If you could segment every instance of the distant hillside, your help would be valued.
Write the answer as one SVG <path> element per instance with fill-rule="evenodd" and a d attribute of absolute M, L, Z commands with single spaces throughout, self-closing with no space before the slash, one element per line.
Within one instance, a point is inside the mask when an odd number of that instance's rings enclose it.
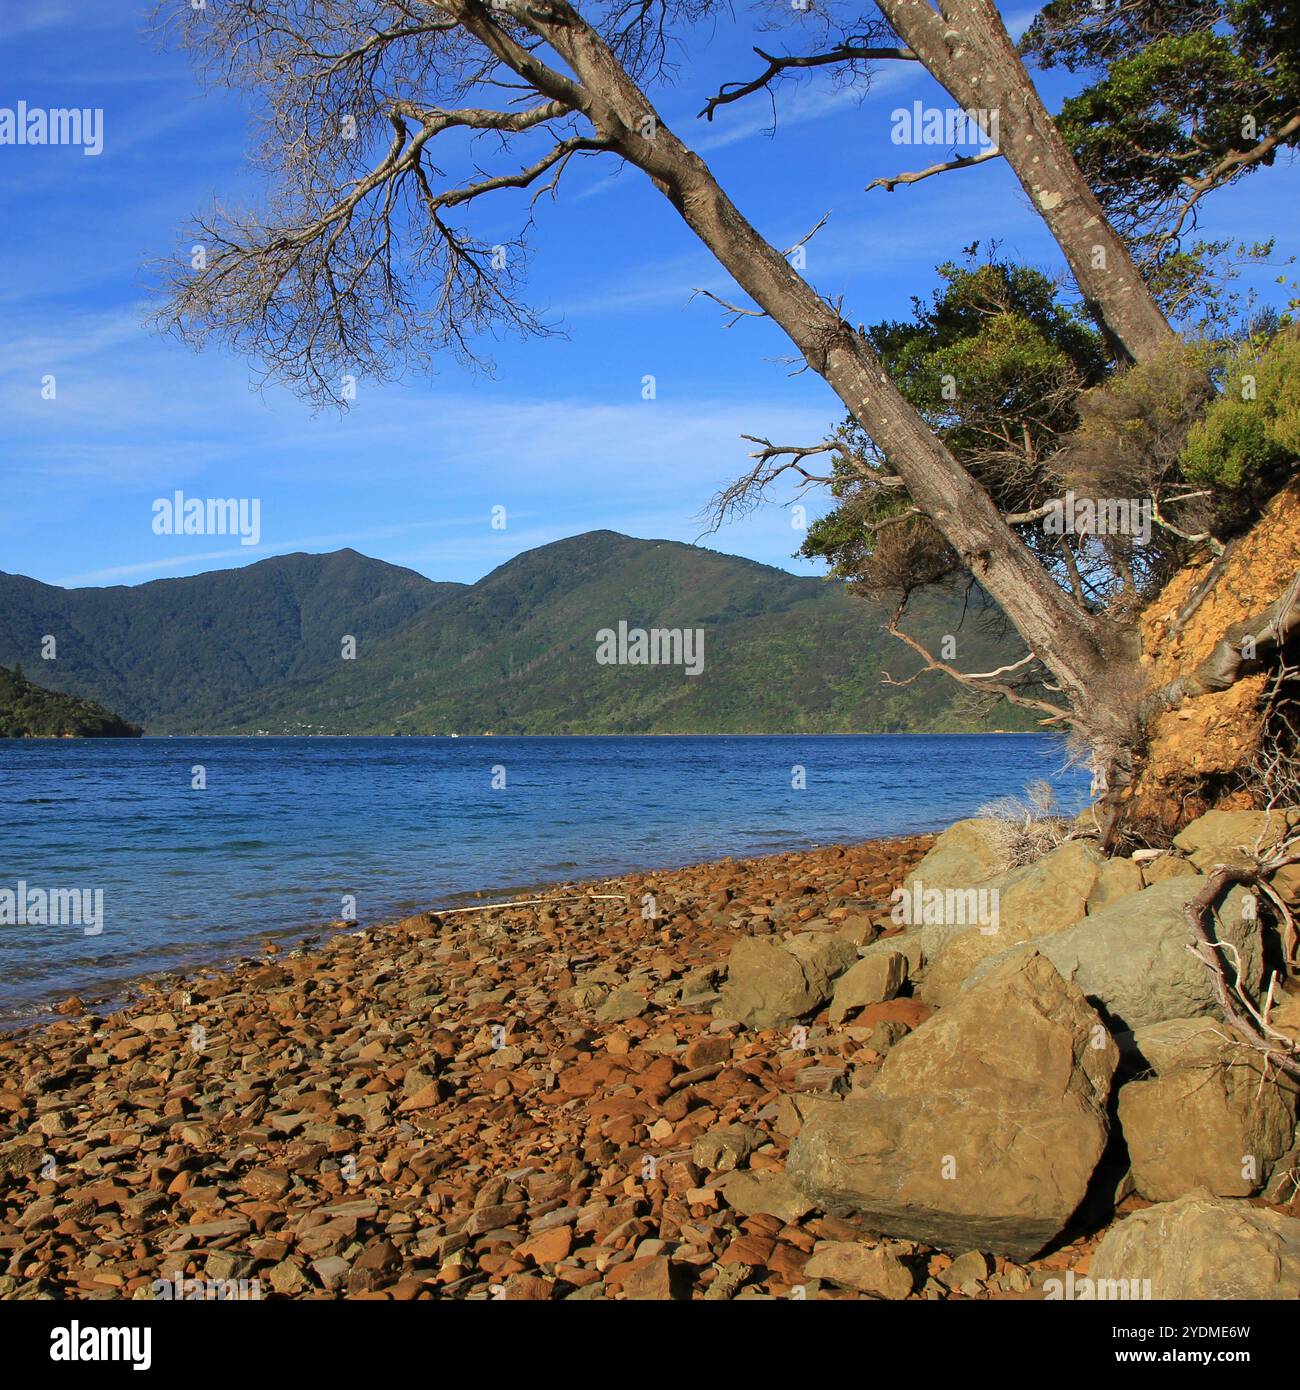
<path fill-rule="evenodd" d="M 676 542 L 639 540 L 602 530 L 557 542 L 516 557 L 473 585 L 443 584 L 353 552 L 278 557 L 240 569 L 125 588 L 66 590 L 0 574 L 0 662 L 30 658 L 45 633 L 58 634 L 58 658 L 47 678 L 112 704 L 156 733 L 570 733 L 952 731 L 985 728 L 952 684 L 931 674 L 904 688 L 881 683 L 882 669 L 905 677 L 918 662 L 883 630 L 883 612 L 834 584 Z M 704 629 L 704 671 L 691 677 L 680 668 L 597 664 L 597 632 L 623 620 L 631 626 Z M 1002 663 L 1013 651 L 956 600 L 932 599 L 917 605 L 912 625 L 937 645 L 945 633 L 957 634 L 962 663 L 975 670 Z M 999 728 L 1033 727 L 1023 715 L 1002 707 L 995 716 Z M 356 660 L 342 659 L 344 638 L 356 638 Z"/>
<path fill-rule="evenodd" d="M 0 667 L 0 738 L 55 737 L 139 737 L 143 730 L 138 726 L 129 724 L 90 700 L 47 690 L 32 684 L 20 671 Z"/>
<path fill-rule="evenodd" d="M 0 573 L 0 662 L 33 664 L 45 633 L 57 638 L 57 661 L 42 664 L 42 679 L 62 689 L 88 694 L 158 732 L 225 731 L 229 708 L 284 683 L 323 677 L 339 659 L 341 635 L 356 634 L 369 643 L 394 631 L 462 585 L 434 583 L 414 572 L 344 550 L 330 554 L 277 557 L 247 567 L 137 585 L 68 590 Z"/>

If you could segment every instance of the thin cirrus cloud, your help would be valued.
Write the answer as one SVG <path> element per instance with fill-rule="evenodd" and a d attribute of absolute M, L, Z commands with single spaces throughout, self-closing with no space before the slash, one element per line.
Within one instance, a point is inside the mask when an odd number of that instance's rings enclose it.
<path fill-rule="evenodd" d="M 52 582 L 61 587 L 91 586 L 172 574 L 182 571 L 193 572 L 196 567 L 229 568 L 222 561 L 252 562 L 259 559 L 306 549 L 314 550 L 356 547 L 367 542 L 386 541 L 429 527 L 481 524 L 481 518 L 440 518 L 336 533 L 304 536 L 247 546 L 238 545 L 214 550 L 177 551 L 169 555 L 149 560 L 107 567 L 61 578 Z"/>
<path fill-rule="evenodd" d="M 238 198 L 251 188 L 245 96 L 202 95 L 182 56 L 140 34 L 140 7 L 52 0 L 16 9 L 0 40 L 7 67 L 32 81 L 13 96 L 106 107 L 106 153 L 93 159 L 70 150 L 0 151 L 0 187 L 22 214 L 0 221 L 0 297 L 7 329 L 0 347 L 0 457 L 7 505 L 0 512 L 0 565 L 39 577 L 105 584 L 250 561 L 257 554 L 349 544 L 440 578 L 474 579 L 522 548 L 597 527 L 688 541 L 699 538 L 708 498 L 748 464 L 748 433 L 791 445 L 816 442 L 844 409 L 811 371 L 791 379 L 793 348 L 771 322 L 746 317 L 732 330 L 700 289 L 746 304 L 738 289 L 639 171 L 595 160 L 576 165 L 533 229 L 528 296 L 564 333 L 549 340 L 486 340 L 499 374 L 473 377 L 447 362 L 432 379 L 379 388 L 364 382 L 354 411 L 315 414 L 281 388 L 251 389 L 258 368 L 218 346 L 199 355 L 146 329 L 148 262 L 177 244 L 178 229 L 215 197 Z M 949 101 L 917 63 L 882 64 L 865 87 L 817 73 L 779 86 L 776 115 L 762 92 L 697 120 L 707 95 L 756 71 L 752 43 L 801 45 L 798 25 L 766 39 L 745 7 L 716 24 L 663 102 L 671 126 L 713 163 L 728 192 L 774 246 L 791 246 L 826 213 L 830 219 L 807 246 L 806 277 L 855 323 L 903 316 L 938 283 L 934 267 L 973 240 L 1001 239 L 1001 252 L 1058 270 L 1062 262 L 1009 172 L 997 162 L 888 194 L 865 185 L 947 153 L 893 145 L 889 108 L 915 96 L 943 105 Z M 179 488 L 192 495 L 264 499 L 261 546 L 232 548 L 227 538 L 152 536 L 149 503 Z M 1289 206 L 1300 170 L 1264 171 L 1204 210 L 1204 229 L 1246 218 L 1253 236 L 1279 235 L 1278 261 L 1295 250 Z M 765 508 L 706 538 L 708 544 L 795 569 L 789 511 Z M 507 226 L 529 197 L 511 194 L 483 207 L 482 220 Z M 489 530 L 490 506 L 506 505 L 513 522 L 504 533 Z M 453 145 L 447 178 L 472 174 Z M 42 399 L 42 376 L 57 377 L 57 400 Z M 1055 105 L 1064 80 L 1055 72 L 1044 79 Z M 657 379 L 657 400 L 640 399 L 646 377 Z M 1017 33 L 1033 11 L 1008 17 Z M 826 496 L 807 498 L 814 516 Z"/>
<path fill-rule="evenodd" d="M 363 391 L 356 407 L 343 417 L 327 412 L 313 416 L 284 390 L 249 391 L 245 364 L 217 352 L 198 356 L 132 331 L 132 315 L 109 315 L 99 319 L 87 315 L 68 338 L 26 339 L 24 352 L 8 354 L 0 367 L 0 398 L 6 405 L 8 448 L 15 457 L 43 460 L 52 469 L 90 477 L 100 468 L 107 483 L 121 477 L 122 450 L 136 449 L 142 459 L 192 472 L 196 454 L 246 462 L 264 475 L 317 475 L 333 456 L 351 460 L 360 449 L 383 449 L 392 476 L 406 475 L 432 453 L 483 467 L 490 462 L 506 476 L 538 459 L 565 460 L 572 469 L 586 457 L 641 459 L 646 448 L 660 452 L 651 473 L 662 477 L 695 440 L 736 443 L 740 430 L 762 415 L 803 426 L 822 412 L 748 396 L 719 402 L 695 391 L 671 400 L 602 400 L 577 393 L 530 395 L 490 381 L 454 377 L 434 389 L 390 387 Z M 41 400 L 38 373 L 47 364 L 62 364 L 57 401 Z M 103 364 L 118 348 L 123 348 L 117 366 Z M 90 363 L 83 380 L 69 366 Z"/>
<path fill-rule="evenodd" d="M 560 398 L 520 395 L 488 382 L 435 392 L 397 388 L 366 392 L 350 415 L 312 417 L 285 392 L 226 391 L 222 379 L 242 376 L 243 364 L 216 355 L 211 378 L 196 386 L 194 359 L 149 345 L 138 350 L 153 363 L 148 373 L 126 364 L 121 379 L 99 376 L 79 416 L 65 414 L 69 386 L 45 410 L 60 412 L 45 430 L 8 424 L 11 494 L 21 507 L 0 521 L 0 537 L 12 569 L 62 584 L 117 583 L 237 564 L 288 550 L 353 545 L 396 563 L 413 563 L 434 578 L 474 580 L 521 548 L 599 527 L 692 542 L 701 533 L 700 512 L 716 490 L 744 469 L 753 432 L 804 443 L 820 438 L 835 413 L 831 404 L 734 397 L 612 402 L 569 394 Z M 189 496 L 254 496 L 262 499 L 263 537 L 259 547 L 214 548 L 197 538 L 154 538 L 148 527 L 151 500 L 180 488 Z M 789 559 L 788 535 L 772 545 L 761 520 L 726 529 L 710 543 L 779 564 Z M 31 528 L 45 499 L 75 487 L 75 503 L 63 505 L 64 524 L 50 543 Z M 496 503 L 508 506 L 512 518 L 539 517 L 525 535 L 514 524 L 505 536 L 487 533 L 485 518 Z M 113 325 L 86 320 L 78 343 L 91 358 L 114 334 Z M 88 527 L 69 566 L 59 547 L 80 516 Z M 279 522 L 306 515 L 323 526 L 276 535 Z M 411 536 L 433 528 L 440 543 L 416 549 L 412 562 Z M 338 513 L 350 514 L 346 528 L 327 524 Z M 92 516 L 115 518 L 112 525 L 91 526 Z M 415 519 L 392 525 L 394 513 Z M 72 356 L 76 343 L 57 349 Z"/>
<path fill-rule="evenodd" d="M 897 63 L 850 81 L 839 81 L 823 76 L 787 81 L 775 92 L 775 105 L 764 92 L 755 93 L 744 101 L 720 107 L 707 125 L 694 110 L 668 123 L 692 149 L 704 156 L 761 138 L 770 139 L 781 133 L 846 113 L 912 84 L 924 76 L 913 64 Z M 570 195 L 578 203 L 611 192 L 626 180 L 641 177 L 621 162 L 619 166 Z"/>

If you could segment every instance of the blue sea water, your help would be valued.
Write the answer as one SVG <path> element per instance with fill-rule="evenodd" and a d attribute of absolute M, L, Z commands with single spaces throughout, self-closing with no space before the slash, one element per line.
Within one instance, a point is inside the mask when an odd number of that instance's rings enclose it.
<path fill-rule="evenodd" d="M 1063 809 L 1073 811 L 1086 800 L 1086 777 L 1064 769 L 1063 746 L 1046 735 L 441 738 L 169 738 L 0 742 L 0 888 L 103 890 L 103 931 L 91 936 L 75 925 L 0 925 L 0 1024 L 35 1017 L 61 996 L 105 997 L 131 978 L 254 952 L 267 936 L 295 940 L 314 924 L 339 919 L 350 896 L 362 925 L 485 890 L 503 894 L 540 883 L 936 829 L 1040 778 L 1054 783 Z M 192 786 L 200 766 L 207 786 Z"/>

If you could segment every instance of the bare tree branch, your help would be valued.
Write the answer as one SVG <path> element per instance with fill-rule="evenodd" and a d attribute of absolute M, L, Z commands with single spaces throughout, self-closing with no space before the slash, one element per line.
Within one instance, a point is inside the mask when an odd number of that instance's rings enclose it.
<path fill-rule="evenodd" d="M 766 311 L 759 309 L 746 308 L 735 305 L 708 289 L 696 287 L 691 293 L 691 299 L 698 295 L 703 296 L 715 302 L 731 316 L 725 327 L 730 329 L 743 317 L 765 318 L 769 316 Z"/>
<path fill-rule="evenodd" d="M 807 244 L 827 223 L 831 214 L 828 212 L 821 217 L 808 233 L 782 253 L 787 259 L 803 246 Z"/>
<path fill-rule="evenodd" d="M 1152 494 L 1152 516 L 1154 521 L 1164 529 L 1185 542 L 1192 544 L 1206 543 L 1216 557 L 1222 556 L 1225 547 L 1208 531 L 1196 533 L 1191 533 L 1182 529 L 1171 522 L 1161 513 L 1159 494 Z M 1205 492 L 1200 492 L 1169 500 L 1171 504 L 1207 495 Z"/>
<path fill-rule="evenodd" d="M 882 683 L 897 686 L 907 685 L 928 671 L 937 670 L 963 685 L 984 695 L 1003 698 L 1016 705 L 1036 710 L 1049 716 L 1039 722 L 1046 724 L 1065 722 L 1073 724 L 1077 722 L 1070 710 L 1024 695 L 1013 687 L 995 679 L 1000 675 L 1025 668 L 1038 659 L 1032 651 L 1017 662 L 987 673 L 966 673 L 936 657 L 916 639 L 902 629 L 900 623 L 906 607 L 906 599 L 896 610 L 890 620 L 887 630 L 917 653 L 926 664 L 923 670 L 906 679 L 897 680 L 882 671 Z"/>
<path fill-rule="evenodd" d="M 891 177 L 877 178 L 867 185 L 865 191 L 870 191 L 876 187 L 883 187 L 888 192 L 892 192 L 896 186 L 913 184 L 944 172 L 967 168 L 1001 157 L 1001 151 L 995 147 L 972 156 L 958 156 L 951 160 L 933 165 L 919 171 L 905 173 Z"/>
<path fill-rule="evenodd" d="M 1296 1079 L 1300 1079 L 1300 1051 L 1292 1040 L 1271 1027 L 1267 1017 L 1267 1007 L 1262 1011 L 1251 1002 L 1242 986 L 1239 965 L 1235 970 L 1235 980 L 1229 984 L 1223 958 L 1228 953 L 1229 943 L 1219 942 L 1207 925 L 1211 910 L 1229 884 L 1256 885 L 1267 874 L 1300 857 L 1294 850 L 1296 841 L 1290 841 L 1274 856 L 1250 866 L 1218 865 L 1207 878 L 1205 885 L 1185 906 L 1184 915 L 1194 939 L 1193 951 L 1210 969 L 1218 1002 L 1227 1024 L 1272 1063 Z M 1269 999 L 1273 996 L 1270 982 Z"/>
<path fill-rule="evenodd" d="M 774 56 L 755 46 L 754 53 L 767 64 L 763 72 L 750 81 L 724 83 L 717 94 L 707 99 L 705 106 L 698 114 L 711 122 L 718 107 L 737 101 L 766 88 L 778 76 L 790 71 L 865 61 L 890 60 L 917 61 L 916 55 L 904 45 L 855 44 L 847 41 L 825 52 L 806 55 Z"/>
<path fill-rule="evenodd" d="M 1160 245 L 1177 242 L 1189 217 L 1203 197 L 1233 180 L 1243 172 L 1269 157 L 1279 146 L 1285 143 L 1300 130 L 1300 112 L 1297 112 L 1272 132 L 1247 149 L 1231 151 L 1204 174 L 1197 177 L 1185 177 L 1179 181 L 1191 194 L 1182 201 L 1173 223 L 1159 233 L 1155 241 Z"/>

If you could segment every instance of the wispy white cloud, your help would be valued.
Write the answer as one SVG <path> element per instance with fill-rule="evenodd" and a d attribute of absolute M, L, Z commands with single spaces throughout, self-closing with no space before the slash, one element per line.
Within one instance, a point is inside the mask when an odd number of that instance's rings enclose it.
<path fill-rule="evenodd" d="M 79 34 L 122 27 L 124 19 L 134 23 L 137 16 L 127 14 L 123 7 L 106 6 L 102 7 L 88 6 L 81 0 L 41 0 L 40 3 L 24 6 L 6 14 L 3 28 L 0 32 L 0 49 L 54 29 L 74 27 Z"/>
<path fill-rule="evenodd" d="M 696 152 L 704 156 L 762 137 L 775 143 L 783 133 L 865 106 L 918 81 L 924 74 L 910 64 L 889 64 L 866 79 L 840 82 L 821 74 L 781 85 L 774 108 L 766 93 L 756 93 L 745 102 L 720 107 L 708 124 L 693 111 L 668 122 L 671 129 Z M 641 176 L 622 164 L 570 196 L 579 202 L 606 194 Z"/>
<path fill-rule="evenodd" d="M 104 584 L 149 575 L 175 574 L 180 571 L 190 572 L 199 566 L 223 567 L 219 562 L 229 560 L 249 561 L 301 550 L 326 550 L 336 548 L 355 548 L 365 543 L 391 539 L 418 530 L 441 526 L 465 526 L 478 522 L 479 518 L 460 517 L 408 522 L 387 526 L 327 534 L 298 537 L 248 546 L 242 545 L 216 550 L 177 553 L 153 560 L 113 566 L 61 578 L 52 582 L 63 587 Z M 171 537 L 176 542 L 183 538 Z"/>

